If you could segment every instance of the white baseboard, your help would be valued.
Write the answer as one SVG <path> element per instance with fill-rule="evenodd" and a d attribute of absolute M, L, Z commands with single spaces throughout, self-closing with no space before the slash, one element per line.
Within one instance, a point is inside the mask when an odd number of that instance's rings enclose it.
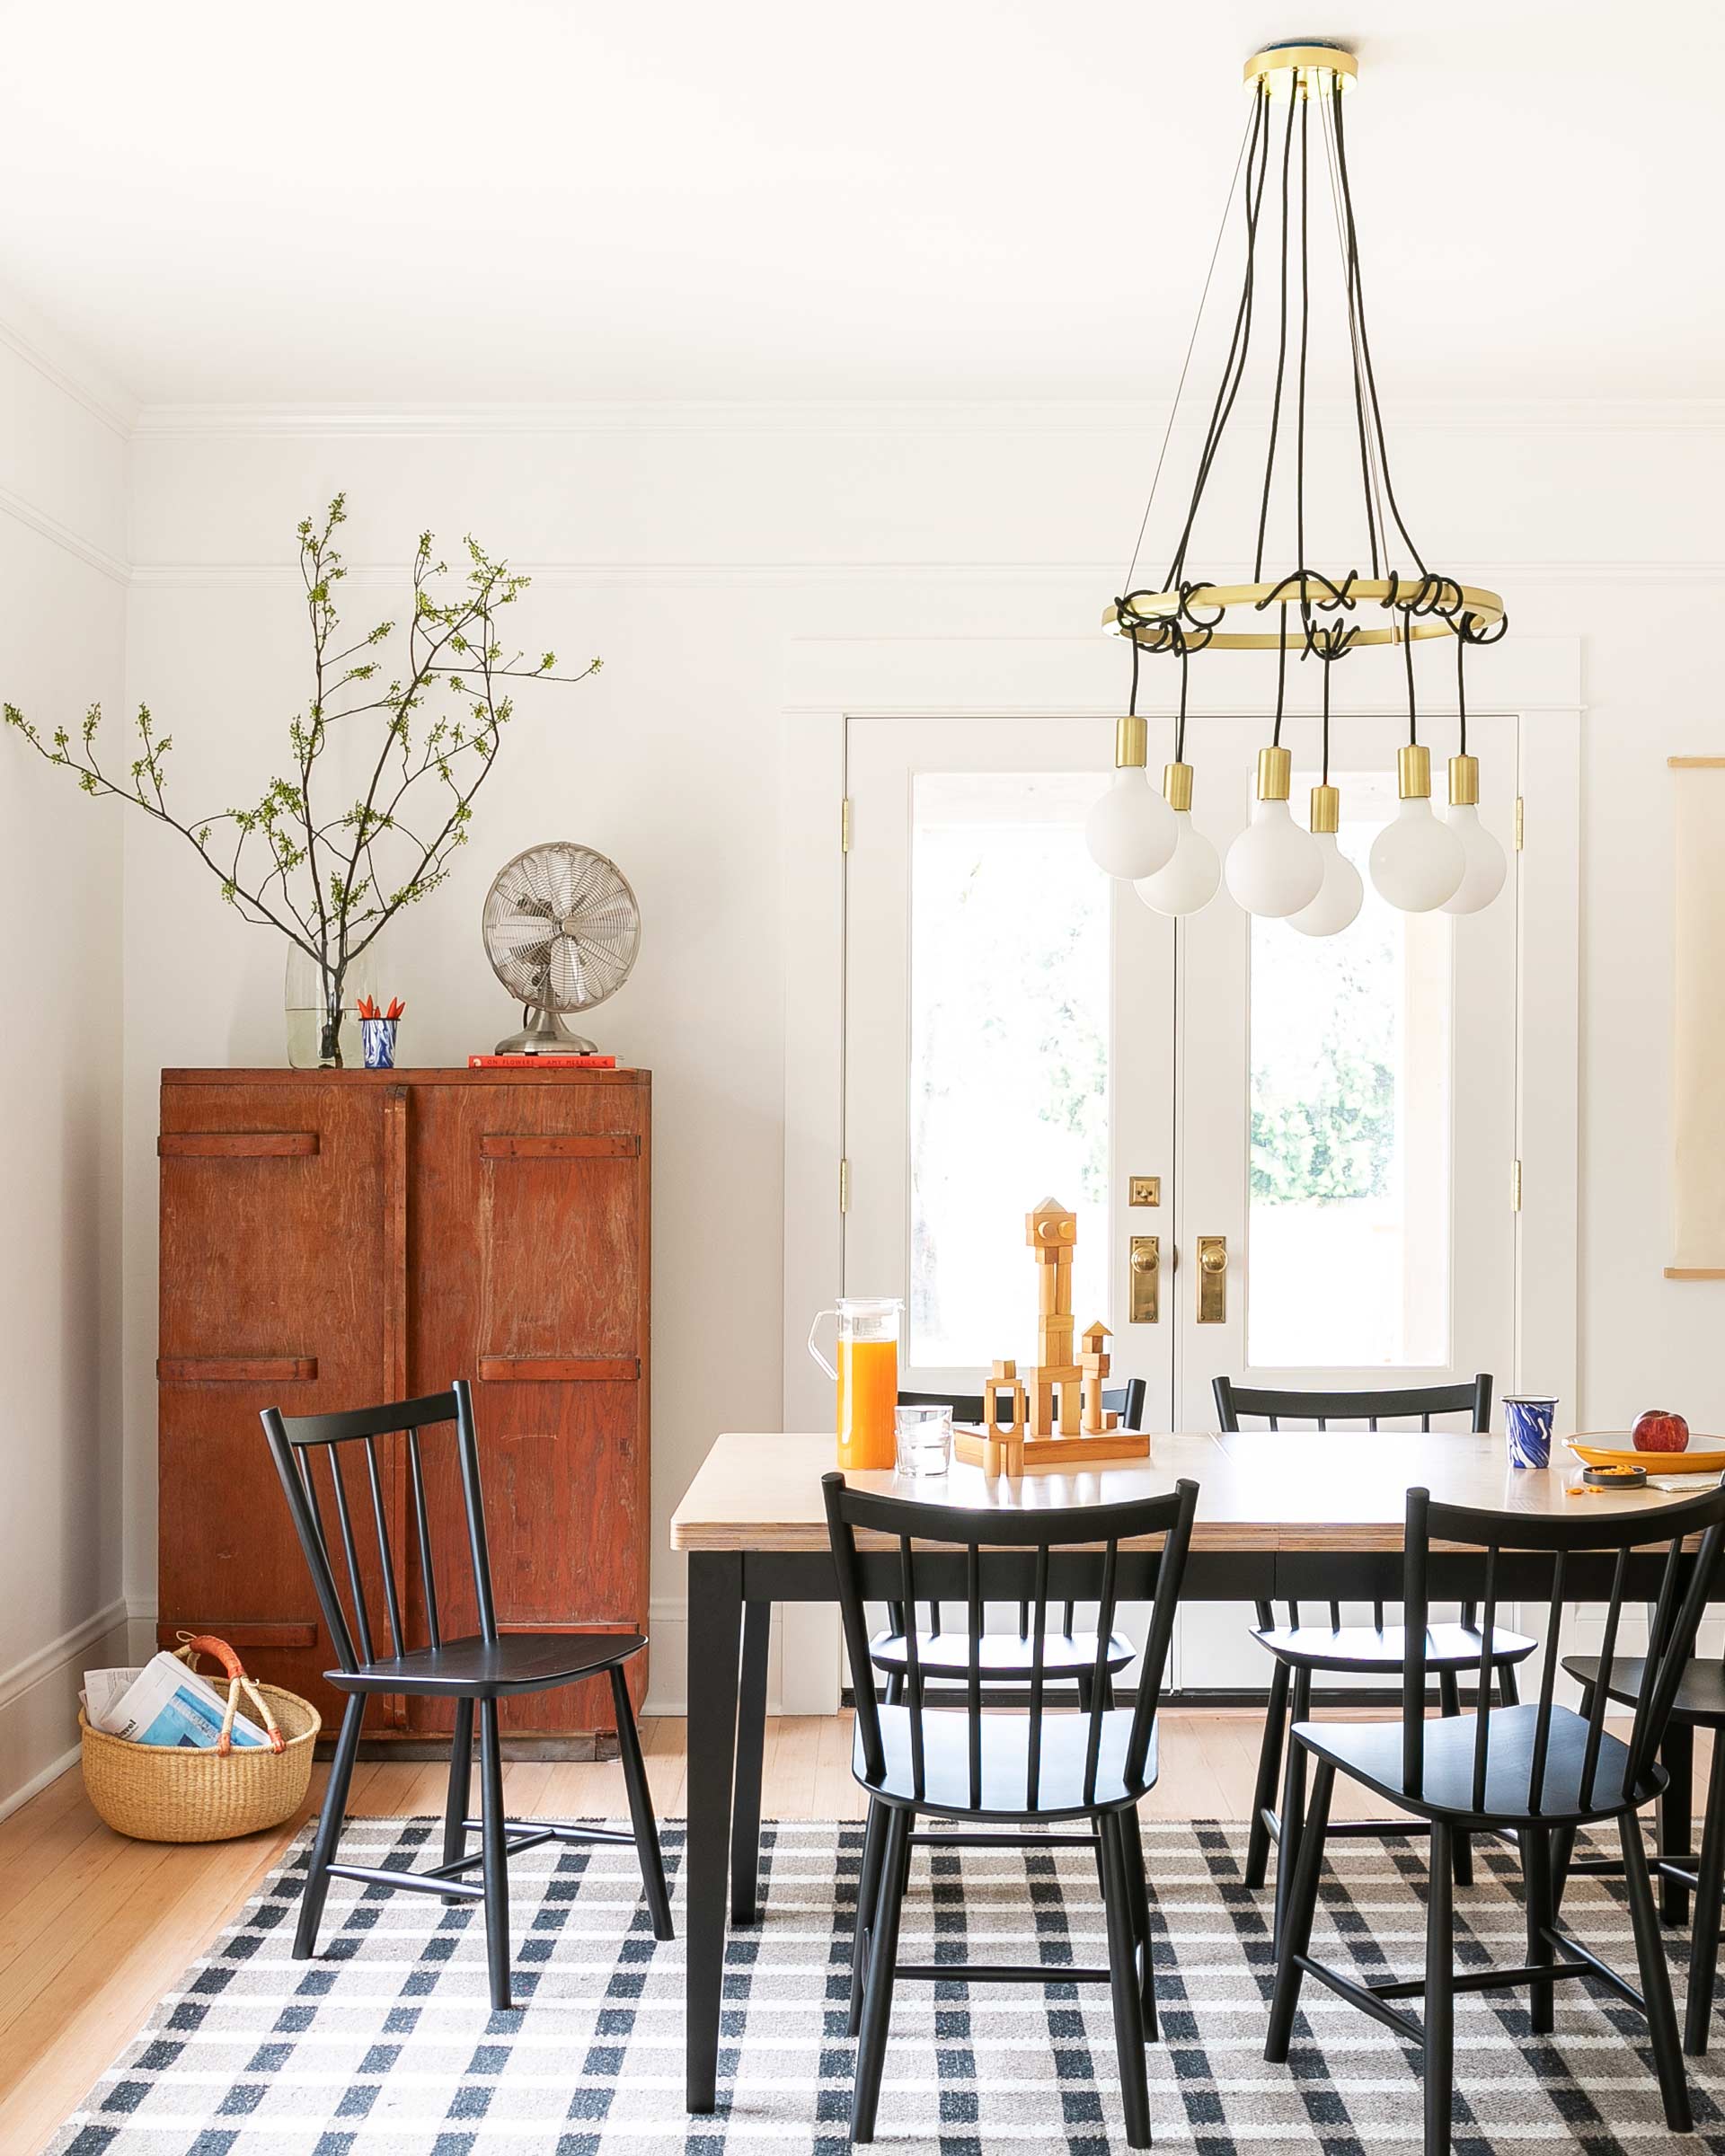
<path fill-rule="evenodd" d="M 6 1816 L 72 1764 L 77 1758 L 76 1716 L 84 1668 L 121 1662 L 131 1651 L 127 1605 L 118 1599 L 0 1674 L 0 1818 Z"/>
<path fill-rule="evenodd" d="M 687 1713 L 687 1666 L 688 1615 L 686 1596 L 654 1597 L 649 1607 L 650 1666 L 649 1691 L 642 1712 L 650 1716 L 683 1717 Z M 769 1653 L 767 1703 L 768 1713 L 831 1711 L 786 1704 L 782 1672 L 781 1609 L 774 1609 Z"/>

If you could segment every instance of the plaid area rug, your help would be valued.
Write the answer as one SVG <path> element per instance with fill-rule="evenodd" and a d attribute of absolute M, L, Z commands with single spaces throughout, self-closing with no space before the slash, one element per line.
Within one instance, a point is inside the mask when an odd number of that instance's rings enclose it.
<path fill-rule="evenodd" d="M 718 2114 L 692 2121 L 682 2111 L 683 1944 L 653 1941 L 628 1850 L 541 1847 L 512 1866 L 517 2009 L 491 2011 L 475 1909 L 334 1881 L 319 1962 L 288 1957 L 307 1850 L 303 1839 L 59 2133 L 54 2156 L 611 2156 L 676 2150 L 843 2156 L 853 2048 L 843 2033 L 862 1828 L 789 1821 L 766 1827 L 762 1926 L 729 1941 Z M 1420 2143 L 1420 2090 L 1416 2056 L 1392 2034 L 1308 1981 L 1290 2066 L 1261 2058 L 1269 1977 L 1269 1895 L 1243 1889 L 1243 1825 L 1145 1822 L 1163 2040 L 1147 2052 L 1156 2143 L 1269 2156 L 1287 2149 L 1347 2156 Z M 900 2156 L 979 2156 L 993 2150 L 1095 2156 L 1125 2147 L 1106 1987 L 905 1984 L 896 2000 L 876 2144 Z M 1725 2045 L 1693 2072 L 1698 2138 L 1679 2143 L 1665 2129 L 1639 2018 L 1591 1986 L 1560 1985 L 1556 2036 L 1532 2039 L 1519 1994 L 1466 1995 L 1456 2002 L 1456 2149 L 1480 2156 L 1579 2144 L 1592 2156 L 1672 2146 L 1725 2152 Z M 900 1950 L 906 1959 L 1105 1961 L 1101 1912 L 1087 1851 L 916 1851 Z M 1314 1938 L 1318 1952 L 1370 1975 L 1422 1965 L 1424 1848 L 1401 1840 L 1336 1842 Z M 1524 1959 L 1517 1870 L 1508 1849 L 1482 1843 L 1475 1887 L 1456 1893 L 1459 1965 Z M 1633 1951 L 1620 1882 L 1577 1879 L 1564 1916 L 1587 1943 L 1632 1974 Z M 385 1867 L 423 1864 L 438 1828 L 429 1820 L 353 1821 L 343 1854 Z M 679 1931 L 683 1828 L 664 1830 Z M 1675 1967 L 1688 1935 L 1669 1934 Z"/>

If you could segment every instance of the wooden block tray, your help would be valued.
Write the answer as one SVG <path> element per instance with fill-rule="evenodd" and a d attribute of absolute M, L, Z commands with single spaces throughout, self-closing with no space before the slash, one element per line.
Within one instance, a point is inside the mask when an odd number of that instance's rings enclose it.
<path fill-rule="evenodd" d="M 1055 1436 L 1024 1439 L 1024 1472 L 1082 1471 L 1085 1468 L 1149 1458 L 1151 1441 L 1149 1433 L 1116 1429 L 1092 1436 Z M 969 1465 L 986 1467 L 988 1436 L 979 1425 L 955 1424 L 953 1435 L 954 1458 Z"/>

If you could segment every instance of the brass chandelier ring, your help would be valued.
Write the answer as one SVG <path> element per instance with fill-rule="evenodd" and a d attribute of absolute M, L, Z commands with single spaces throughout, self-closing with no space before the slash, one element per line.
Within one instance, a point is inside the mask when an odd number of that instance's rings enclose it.
<path fill-rule="evenodd" d="M 1314 623 L 1309 632 L 1302 611 L 1329 614 L 1373 605 L 1401 617 L 1377 628 L 1349 622 L 1348 645 L 1384 645 L 1459 634 L 1474 642 L 1491 641 L 1505 619 L 1504 602 L 1497 593 L 1443 578 L 1347 578 L 1338 585 L 1315 571 L 1272 581 L 1222 586 L 1199 583 L 1157 592 L 1134 592 L 1104 610 L 1103 626 L 1154 652 L 1180 648 L 1252 650 L 1300 649 L 1332 632 L 1328 624 Z M 1220 624 L 1229 609 L 1285 608 L 1286 629 L 1226 629 Z"/>

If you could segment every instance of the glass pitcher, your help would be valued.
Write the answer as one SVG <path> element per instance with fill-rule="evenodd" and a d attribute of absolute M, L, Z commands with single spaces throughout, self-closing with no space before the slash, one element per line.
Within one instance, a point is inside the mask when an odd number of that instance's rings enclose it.
<path fill-rule="evenodd" d="M 808 1344 L 810 1356 L 836 1383 L 836 1465 L 842 1470 L 892 1470 L 895 1463 L 895 1411 L 898 1390 L 898 1349 L 903 1302 L 896 1298 L 840 1298 L 835 1309 L 820 1311 L 811 1325 Z M 836 1369 L 816 1347 L 816 1333 L 824 1317 L 836 1319 Z"/>

